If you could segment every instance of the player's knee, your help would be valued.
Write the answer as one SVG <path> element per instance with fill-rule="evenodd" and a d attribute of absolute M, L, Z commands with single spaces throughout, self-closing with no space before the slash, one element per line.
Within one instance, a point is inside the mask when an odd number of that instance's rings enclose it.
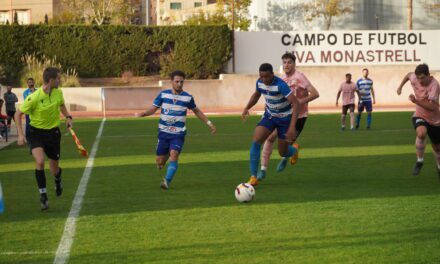
<path fill-rule="evenodd" d="M 35 159 L 36 169 L 40 170 L 43 169 L 44 169 L 44 159 Z"/>
<path fill-rule="evenodd" d="M 179 154 L 179 152 L 174 150 L 173 149 L 170 153 L 170 160 L 173 161 L 177 161 Z"/>
<path fill-rule="evenodd" d="M 420 140 L 423 140 L 423 142 L 426 138 L 426 131 L 420 130 L 422 131 L 417 131 L 416 136 L 417 134 L 417 138 Z"/>

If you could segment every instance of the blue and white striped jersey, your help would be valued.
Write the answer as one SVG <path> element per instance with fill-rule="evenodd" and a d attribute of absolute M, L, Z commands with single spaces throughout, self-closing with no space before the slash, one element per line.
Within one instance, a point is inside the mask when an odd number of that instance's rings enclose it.
<path fill-rule="evenodd" d="M 357 81 L 356 85 L 360 95 L 360 100 L 363 101 L 370 101 L 372 100 L 371 95 L 371 90 L 373 86 L 373 82 L 371 79 L 367 78 L 366 79 L 362 78 Z"/>
<path fill-rule="evenodd" d="M 292 109 L 291 104 L 286 98 L 293 92 L 288 85 L 280 78 L 275 76 L 273 81 L 271 85 L 266 85 L 262 82 L 259 79 L 256 84 L 256 90 L 259 92 L 265 97 L 266 103 L 265 109 L 266 113 L 274 117 L 282 118 L 288 116 L 292 114 Z"/>
<path fill-rule="evenodd" d="M 180 94 L 174 94 L 170 88 L 169 90 L 165 90 L 160 93 L 153 102 L 153 106 L 159 107 L 161 108 L 161 112 L 159 124 L 159 132 L 163 132 L 171 134 L 182 135 L 186 135 L 186 121 L 187 109 L 192 109 L 196 108 L 195 102 L 193 96 L 183 90 Z"/>

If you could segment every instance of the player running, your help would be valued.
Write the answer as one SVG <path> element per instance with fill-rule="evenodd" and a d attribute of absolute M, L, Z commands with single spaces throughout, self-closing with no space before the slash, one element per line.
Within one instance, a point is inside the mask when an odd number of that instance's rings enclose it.
<path fill-rule="evenodd" d="M 373 87 L 373 82 L 369 77 L 368 79 L 369 71 L 366 67 L 362 70 L 363 78 L 361 78 L 357 81 L 356 85 L 360 95 L 360 98 L 358 106 L 358 114 L 356 118 L 356 129 L 359 129 L 360 122 L 362 113 L 365 109 L 367 112 L 367 129 L 371 128 L 373 106 L 371 105 L 376 103 L 375 99 L 375 95 Z"/>
<path fill-rule="evenodd" d="M 350 112 L 350 119 L 351 131 L 355 130 L 354 129 L 354 119 L 355 97 L 355 91 L 358 95 L 358 98 L 360 98 L 359 93 L 357 90 L 356 86 L 351 80 L 352 75 L 348 72 L 345 77 L 346 77 L 346 81 L 342 83 L 338 92 L 336 100 L 336 106 L 338 106 L 338 101 L 341 94 L 342 92 L 342 103 L 341 126 L 341 131 L 345 131 L 346 116 L 349 108 Z"/>
<path fill-rule="evenodd" d="M 256 89 L 242 113 L 242 118 L 244 122 L 249 115 L 249 111 L 258 101 L 262 94 L 266 101 L 264 114 L 261 120 L 255 129 L 252 145 L 250 151 L 250 166 L 251 176 L 248 183 L 254 186 L 259 185 L 259 180 L 257 177 L 261 151 L 261 146 L 275 129 L 278 136 L 278 147 L 279 153 L 282 158 L 277 168 L 279 172 L 284 170 L 286 166 L 288 158 L 292 157 L 298 150 L 291 145 L 295 142 L 297 134 L 296 126 L 298 118 L 298 113 L 300 109 L 299 102 L 295 94 L 281 78 L 274 76 L 272 64 L 264 63 L 259 68 L 259 78 L 256 83 Z"/>
<path fill-rule="evenodd" d="M 158 168 L 161 170 L 169 159 L 166 175 L 160 185 L 161 188 L 165 190 L 169 189 L 170 184 L 178 168 L 178 159 L 184 144 L 186 132 L 186 120 L 187 110 L 191 109 L 198 118 L 208 125 L 214 135 L 217 129 L 212 122 L 208 120 L 204 114 L 196 105 L 193 96 L 183 90 L 183 86 L 185 78 L 185 73 L 181 71 L 174 71 L 171 75 L 172 89 L 165 90 L 161 91 L 154 101 L 152 106 L 144 112 L 135 115 L 139 117 L 143 117 L 152 115 L 161 107 L 161 112 L 159 124 L 159 130 L 157 147 L 156 152 L 157 157 L 156 162 Z"/>
<path fill-rule="evenodd" d="M 21 119 L 24 113 L 30 115 L 29 142 L 36 165 L 35 174 L 40 194 L 41 210 L 48 210 L 48 198 L 46 188 L 46 180 L 44 168 L 45 153 L 49 160 L 50 171 L 55 178 L 55 190 L 57 196 L 61 196 L 63 189 L 61 179 L 62 170 L 59 166 L 61 133 L 59 128 L 60 122 L 60 111 L 66 118 L 66 123 L 67 127 L 72 127 L 72 117 L 69 113 L 66 108 L 62 91 L 58 88 L 60 81 L 60 72 L 58 68 L 49 67 L 44 70 L 43 75 L 43 87 L 37 90 L 26 98 L 26 99 L 15 114 L 15 119 L 17 123 L 18 141 L 18 145 L 24 145 L 26 141 L 23 132 Z"/>
<path fill-rule="evenodd" d="M 414 74 L 413 72 L 408 73 L 403 79 L 397 90 L 397 94 L 400 95 L 402 91 L 402 88 L 409 80 L 415 93 L 409 96 L 409 100 L 416 105 L 416 110 L 412 118 L 414 127 L 416 131 L 416 142 L 415 140 L 417 160 L 413 170 L 413 175 L 419 175 L 424 161 L 425 144 L 426 134 L 430 138 L 433 150 L 437 163 L 437 173 L 440 180 L 440 117 L 439 102 L 440 86 L 438 81 L 432 76 L 430 74 L 428 65 L 424 64 L 421 64 L 416 67 Z"/>
<path fill-rule="evenodd" d="M 310 82 L 304 74 L 296 70 L 296 56 L 292 53 L 286 52 L 282 57 L 284 75 L 281 77 L 283 81 L 287 83 L 290 88 L 298 99 L 300 106 L 299 115 L 296 124 L 296 138 L 298 138 L 304 128 L 308 114 L 308 102 L 312 101 L 319 97 L 319 94 L 317 90 Z M 274 144 L 277 138 L 277 131 L 275 129 L 265 142 L 263 146 L 261 164 L 261 168 L 258 172 L 257 179 L 260 181 L 265 178 L 267 169 L 269 164 L 270 157 L 272 153 Z M 295 142 L 293 145 L 297 150 L 290 160 L 292 165 L 297 163 L 299 151 L 299 145 Z"/>

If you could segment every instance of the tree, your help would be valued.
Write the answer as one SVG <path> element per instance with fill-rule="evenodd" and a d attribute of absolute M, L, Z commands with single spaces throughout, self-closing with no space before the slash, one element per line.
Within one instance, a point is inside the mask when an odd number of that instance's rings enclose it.
<path fill-rule="evenodd" d="M 341 16 L 353 12 L 349 5 L 350 0 L 312 0 L 308 2 L 298 6 L 304 11 L 306 20 L 311 21 L 317 18 L 323 18 L 326 26 L 326 30 L 330 29 L 332 24 L 333 18 Z"/>
<path fill-rule="evenodd" d="M 54 19 L 58 23 L 81 23 L 86 22 L 99 25 L 112 23 L 121 24 L 130 24 L 133 14 L 133 10 L 130 6 L 130 0 L 62 0 L 63 11 Z"/>
<path fill-rule="evenodd" d="M 440 3 L 439 1 L 431 0 L 420 0 L 420 2 L 427 12 L 429 16 L 437 18 L 440 18 Z"/>
<path fill-rule="evenodd" d="M 246 31 L 250 28 L 251 20 L 247 17 L 249 17 L 249 11 L 248 9 L 251 3 L 251 0 L 218 0 L 217 3 L 216 10 L 213 14 L 209 14 L 199 10 L 199 13 L 192 16 L 184 22 L 184 24 L 191 25 L 214 24 L 228 24 L 231 29 L 233 20 L 232 5 L 234 5 L 235 16 L 234 17 L 234 28 L 242 31 Z"/>
<path fill-rule="evenodd" d="M 284 7 L 276 3 L 273 4 L 270 1 L 267 6 L 268 19 L 261 19 L 258 23 L 258 28 L 262 30 L 273 31 L 289 31 L 294 30 L 293 23 L 294 19 L 298 12 L 298 9 L 293 5 L 285 5 Z"/>
<path fill-rule="evenodd" d="M 13 23 L 14 25 L 18 25 L 19 24 L 18 21 L 18 16 L 16 11 L 14 12 Z"/>

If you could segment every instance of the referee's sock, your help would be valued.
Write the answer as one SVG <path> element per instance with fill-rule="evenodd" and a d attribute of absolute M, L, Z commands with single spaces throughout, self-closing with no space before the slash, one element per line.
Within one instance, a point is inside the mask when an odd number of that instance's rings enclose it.
<path fill-rule="evenodd" d="M 36 169 L 35 172 L 36 179 L 40 194 L 46 193 L 46 180 L 44 168 L 43 170 L 40 170 Z"/>

